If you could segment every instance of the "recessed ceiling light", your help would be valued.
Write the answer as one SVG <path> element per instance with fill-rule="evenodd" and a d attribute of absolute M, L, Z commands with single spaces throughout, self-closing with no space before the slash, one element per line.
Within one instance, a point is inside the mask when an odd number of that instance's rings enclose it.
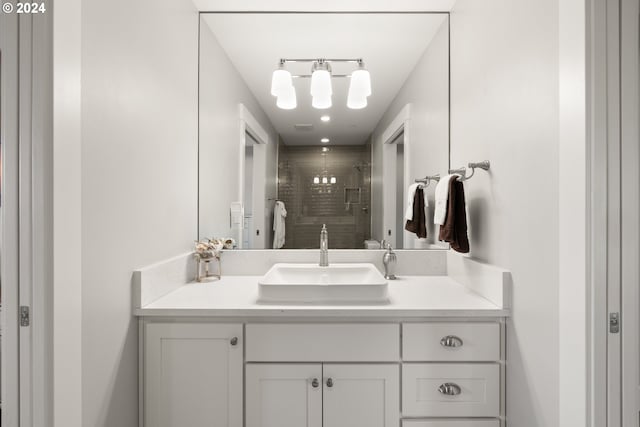
<path fill-rule="evenodd" d="M 320 117 L 321 121 L 326 122 L 330 121 L 330 116 L 326 115 L 324 115 Z"/>
<path fill-rule="evenodd" d="M 330 139 L 325 137 L 326 138 L 322 138 L 321 141 L 323 143 L 327 143 L 331 140 Z"/>

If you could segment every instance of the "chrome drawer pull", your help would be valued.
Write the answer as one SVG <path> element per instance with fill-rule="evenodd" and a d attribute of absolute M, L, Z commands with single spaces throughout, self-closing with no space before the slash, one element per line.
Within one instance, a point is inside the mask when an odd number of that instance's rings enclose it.
<path fill-rule="evenodd" d="M 442 394 L 444 395 L 453 396 L 461 394 L 461 389 L 457 384 L 453 383 L 444 383 L 438 387 L 438 391 Z"/>
<path fill-rule="evenodd" d="M 440 342 L 440 344 L 444 347 L 451 347 L 449 348 L 461 347 L 463 344 L 463 340 L 458 337 L 453 335 L 450 335 L 443 337 Z"/>
<path fill-rule="evenodd" d="M 230 339 L 230 343 L 232 346 L 236 346 L 238 343 L 238 339 L 237 337 L 233 337 Z"/>
<path fill-rule="evenodd" d="M 319 386 L 319 382 L 318 378 L 313 378 L 312 383 L 311 383 L 313 388 L 318 388 Z"/>
<path fill-rule="evenodd" d="M 326 382 L 327 387 L 333 387 L 334 383 L 332 378 L 328 378 Z"/>

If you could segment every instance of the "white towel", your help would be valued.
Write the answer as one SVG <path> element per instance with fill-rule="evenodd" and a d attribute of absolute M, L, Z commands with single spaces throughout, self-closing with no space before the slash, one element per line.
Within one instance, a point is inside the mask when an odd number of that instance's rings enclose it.
<path fill-rule="evenodd" d="M 415 192 L 422 184 L 418 183 L 415 183 L 410 185 L 408 189 L 407 202 L 407 208 L 405 212 L 405 220 L 413 220 L 413 206 L 414 202 Z M 423 192 L 424 198 L 424 204 L 425 208 L 428 207 L 428 200 L 426 191 Z"/>
<path fill-rule="evenodd" d="M 443 225 L 445 221 L 447 212 L 447 207 L 449 187 L 449 183 L 451 178 L 460 175 L 455 174 L 453 175 L 446 175 L 441 178 L 436 187 L 435 192 L 434 222 L 434 224 L 439 225 Z"/>
<path fill-rule="evenodd" d="M 287 213 L 284 203 L 280 201 L 276 201 L 274 208 L 274 217 L 273 228 L 274 232 L 273 249 L 279 249 L 283 247 L 285 243 L 285 220 Z"/>

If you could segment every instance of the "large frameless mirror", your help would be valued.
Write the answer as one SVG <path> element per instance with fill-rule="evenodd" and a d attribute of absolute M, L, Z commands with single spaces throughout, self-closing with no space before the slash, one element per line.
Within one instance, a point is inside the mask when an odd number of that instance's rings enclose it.
<path fill-rule="evenodd" d="M 241 249 L 297 249 L 318 248 L 321 227 L 327 225 L 330 249 L 376 249 L 384 239 L 396 248 L 426 249 L 447 247 L 437 240 L 432 217 L 435 181 L 424 180 L 425 228 L 419 235 L 406 229 L 413 201 L 409 188 L 416 180 L 446 172 L 449 166 L 449 22 L 447 13 L 202 13 L 200 25 L 199 122 L 199 238 L 227 238 L 229 247 Z"/>

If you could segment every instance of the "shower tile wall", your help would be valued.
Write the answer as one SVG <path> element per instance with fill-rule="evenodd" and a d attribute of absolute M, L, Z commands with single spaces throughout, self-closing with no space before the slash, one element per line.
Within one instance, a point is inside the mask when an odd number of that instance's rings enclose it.
<path fill-rule="evenodd" d="M 371 154 L 369 145 L 339 146 L 326 147 L 330 151 L 323 152 L 323 146 L 289 146 L 282 144 L 279 147 L 278 196 L 285 204 L 287 210 L 285 248 L 291 249 L 312 248 L 319 248 L 319 236 L 322 224 L 326 224 L 329 231 L 329 247 L 333 249 L 350 248 L 363 248 L 364 240 L 370 239 L 370 187 L 371 171 L 370 162 Z M 325 175 L 328 180 L 335 176 L 336 184 L 322 184 L 322 179 Z M 314 177 L 319 177 L 320 183 L 314 184 Z"/>

